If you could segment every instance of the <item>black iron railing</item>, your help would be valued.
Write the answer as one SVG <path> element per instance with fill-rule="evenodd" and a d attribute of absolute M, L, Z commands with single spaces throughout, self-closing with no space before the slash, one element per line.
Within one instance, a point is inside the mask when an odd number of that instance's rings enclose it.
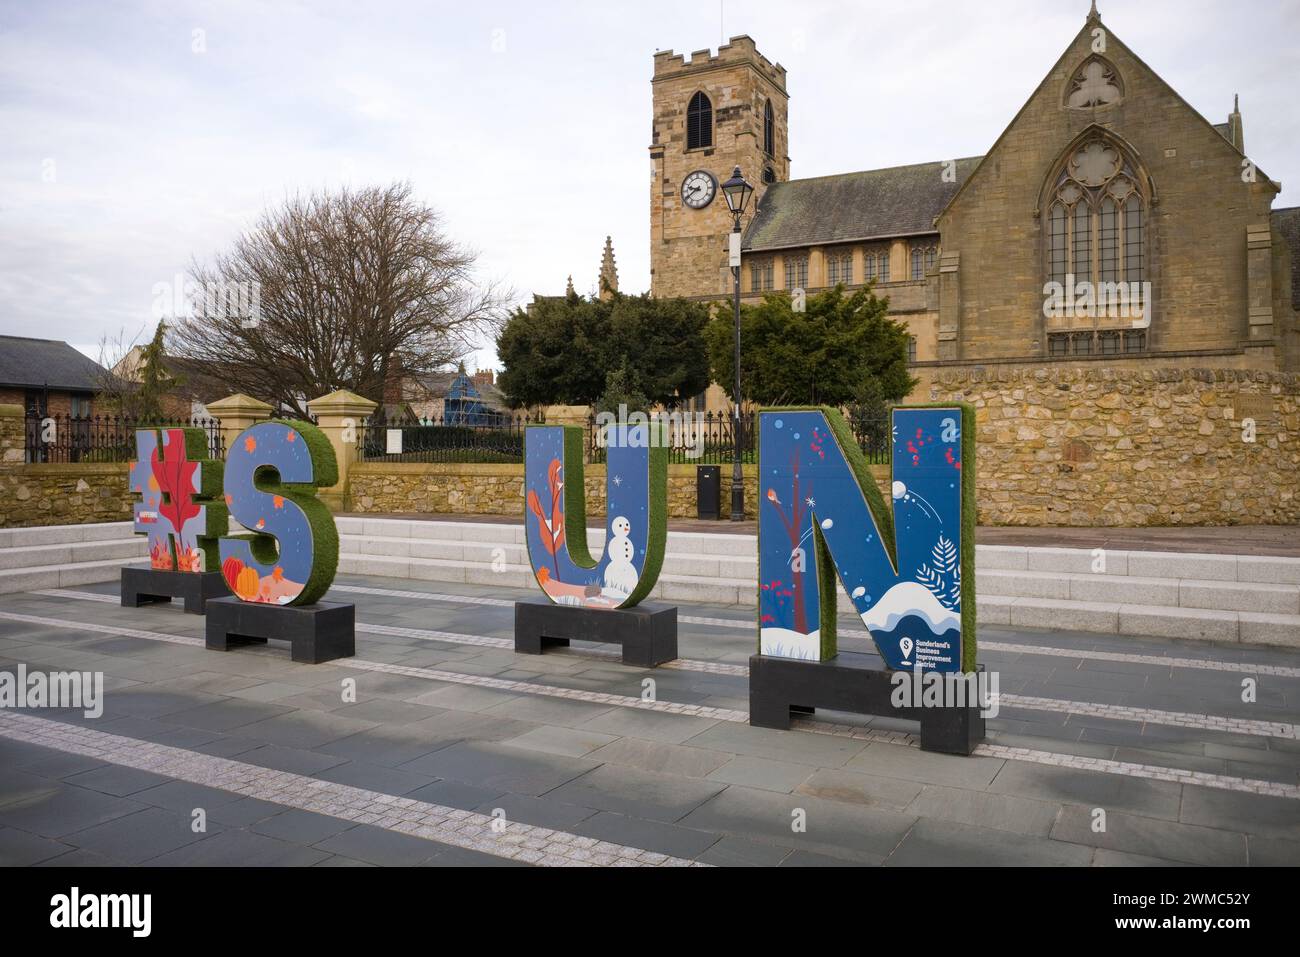
<path fill-rule="evenodd" d="M 674 464 L 724 465 L 733 462 L 735 443 L 735 418 L 727 413 L 717 412 L 694 413 L 675 412 L 664 414 L 660 419 L 666 427 L 670 462 Z M 869 464 L 888 464 L 890 460 L 890 428 L 887 413 L 868 415 L 849 415 L 850 427 Z M 594 414 L 588 418 L 586 441 L 588 462 L 604 463 L 606 452 L 604 431 Z M 742 462 L 751 465 L 755 460 L 755 415 L 749 412 L 741 414 Z"/>
<path fill-rule="evenodd" d="M 357 437 L 358 461 L 416 462 L 423 463 L 522 463 L 524 459 L 524 431 L 527 425 L 540 421 L 534 417 L 501 413 L 480 413 L 422 418 L 407 416 L 387 416 L 379 411 L 364 422 Z"/>
<path fill-rule="evenodd" d="M 25 421 L 25 461 L 29 463 L 88 463 L 133 461 L 136 457 L 135 434 L 137 429 L 200 428 L 206 432 L 209 458 L 224 459 L 225 451 L 219 420 L 214 418 L 196 417 L 186 420 L 169 419 L 157 420 L 109 415 L 77 416 L 65 413 L 45 415 L 28 412 Z"/>

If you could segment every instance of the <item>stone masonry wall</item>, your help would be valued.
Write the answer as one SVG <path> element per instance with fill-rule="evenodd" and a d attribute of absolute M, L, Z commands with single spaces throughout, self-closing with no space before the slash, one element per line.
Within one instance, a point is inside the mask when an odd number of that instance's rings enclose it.
<path fill-rule="evenodd" d="M 523 512 L 523 466 L 517 465 L 380 463 L 355 464 L 350 474 L 349 507 L 354 511 L 388 513 L 519 514 Z M 669 466 L 668 501 L 670 518 L 692 518 L 696 517 L 696 477 L 695 466 Z M 606 475 L 604 465 L 585 465 L 584 470 L 586 499 L 590 511 L 604 511 Z M 745 469 L 747 518 L 754 518 L 756 480 L 754 469 Z M 730 470 L 724 469 L 722 496 L 723 511 L 729 508 Z"/>
<path fill-rule="evenodd" d="M 364 463 L 353 466 L 350 476 L 349 508 L 358 512 L 402 513 L 523 514 L 523 471 L 521 465 L 485 465 Z M 670 518 L 695 518 L 697 514 L 696 465 L 669 465 L 668 506 Z M 586 499 L 591 512 L 605 510 L 605 468 L 601 465 L 584 466 Z M 758 500 L 755 468 L 744 467 L 746 518 L 754 519 Z M 729 514 L 730 492 L 730 467 L 722 467 L 721 505 L 724 517 Z M 889 467 L 871 467 L 882 492 L 889 484 Z"/>
<path fill-rule="evenodd" d="M 1100 526 L 1271 524 L 1300 523 L 1300 375 L 1246 370 L 1185 370 L 1049 369 L 1005 366 L 937 372 L 927 394 L 914 393 L 915 400 L 969 402 L 975 406 L 978 429 L 977 488 L 980 524 Z M 1244 419 L 1255 420 L 1255 442 L 1244 441 Z"/>
<path fill-rule="evenodd" d="M 0 469 L 0 527 L 93 523 L 132 520 L 132 498 L 128 492 L 129 463 L 105 463 L 101 464 L 39 464 Z"/>

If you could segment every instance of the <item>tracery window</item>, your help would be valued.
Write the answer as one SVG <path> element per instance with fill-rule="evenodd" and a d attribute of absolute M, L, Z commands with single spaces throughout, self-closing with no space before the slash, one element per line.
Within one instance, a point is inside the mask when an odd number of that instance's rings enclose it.
<path fill-rule="evenodd" d="M 1117 69 L 1104 57 L 1093 55 L 1083 62 L 1071 77 L 1065 89 L 1065 105 L 1072 109 L 1091 109 L 1117 103 L 1123 96 L 1123 84 Z"/>
<path fill-rule="evenodd" d="M 1110 289 L 1097 288 L 1099 283 L 1142 284 L 1146 278 L 1146 219 L 1149 202 L 1142 189 L 1143 178 L 1133 164 L 1118 147 L 1099 136 L 1083 143 L 1071 154 L 1058 175 L 1048 201 L 1046 259 L 1047 279 L 1069 290 L 1084 282 L 1092 283 L 1099 298 Z M 1141 299 L 1133 303 L 1131 296 L 1143 294 L 1140 287 L 1128 286 L 1122 291 L 1131 310 L 1141 308 Z"/>

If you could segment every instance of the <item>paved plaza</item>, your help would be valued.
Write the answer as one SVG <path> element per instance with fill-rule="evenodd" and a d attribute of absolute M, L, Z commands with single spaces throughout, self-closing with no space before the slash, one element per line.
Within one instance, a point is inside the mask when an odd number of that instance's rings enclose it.
<path fill-rule="evenodd" d="M 357 656 L 323 665 L 293 664 L 282 644 L 211 653 L 202 647 L 203 617 L 184 615 L 178 605 L 123 609 L 114 583 L 0 597 L 0 669 L 104 671 L 106 691 L 102 717 L 48 709 L 0 710 L 0 864 L 297 865 L 530 864 L 697 865 L 1300 865 L 1300 669 L 1287 651 L 1052 631 L 980 630 L 980 662 L 1000 676 L 1001 703 L 985 743 L 969 758 L 921 752 L 912 723 L 820 712 L 785 732 L 749 727 L 746 664 L 754 645 L 754 619 L 742 608 L 680 604 L 680 660 L 655 671 L 624 666 L 610 648 L 590 645 L 530 657 L 512 652 L 513 601 L 535 593 L 473 585 L 340 576 L 327 599 L 356 602 Z M 839 630 L 844 650 L 871 649 L 860 623 L 845 617 Z"/>

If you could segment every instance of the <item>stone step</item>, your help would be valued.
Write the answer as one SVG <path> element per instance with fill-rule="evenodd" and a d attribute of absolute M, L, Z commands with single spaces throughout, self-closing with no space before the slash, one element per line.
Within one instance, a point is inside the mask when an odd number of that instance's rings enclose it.
<path fill-rule="evenodd" d="M 138 563 L 139 556 L 0 570 L 0 594 L 5 594 L 51 588 L 66 587 L 120 580 L 121 567 Z"/>
<path fill-rule="evenodd" d="M 106 523 L 94 523 L 79 525 L 40 526 L 0 529 L 0 549 L 70 543 L 128 539 L 133 536 L 131 521 Z"/>
<path fill-rule="evenodd" d="M 1076 571 L 984 568 L 982 551 L 977 553 L 977 594 L 985 595 L 1196 608 L 1276 614 L 1300 614 L 1300 585 L 1211 580 L 1205 581 L 1125 575 L 1093 574 L 1090 570 Z M 484 542 L 466 539 L 408 538 L 346 533 L 340 537 L 342 553 L 394 558 L 428 559 L 527 567 L 526 547 L 519 542 Z M 744 584 L 751 588 L 756 576 L 756 557 L 675 551 L 680 540 L 670 533 L 664 571 L 675 576 L 730 580 L 715 583 L 728 589 Z M 587 537 L 594 554 L 599 554 L 601 531 L 592 529 Z M 1192 563 L 1191 570 L 1205 568 L 1204 564 Z M 1077 569 L 1079 562 L 1064 563 Z M 1061 552 L 1079 550 L 1043 550 Z"/>
<path fill-rule="evenodd" d="M 1108 634 L 1199 639 L 1228 644 L 1245 643 L 1300 648 L 1300 614 L 1283 614 L 1146 604 L 1139 602 L 1094 601 L 988 594 L 977 591 L 977 613 L 981 625 L 1067 630 Z M 511 563 L 490 564 L 444 559 L 344 554 L 340 556 L 339 572 L 377 576 L 494 585 L 504 588 L 536 588 L 532 574 L 527 565 Z M 649 600 L 697 602 L 752 607 L 757 603 L 754 579 L 685 576 L 662 573 Z M 842 587 L 837 586 L 838 606 L 841 612 L 852 607 Z"/>
<path fill-rule="evenodd" d="M 977 594 L 1106 603 L 1134 604 L 1293 615 L 1300 614 L 1300 586 L 1287 584 L 1265 584 L 1249 582 L 1104 575 L 981 568 L 977 556 Z"/>
<path fill-rule="evenodd" d="M 508 564 L 528 565 L 525 544 L 510 542 L 489 542 L 455 539 L 398 538 L 345 534 L 340 536 L 340 549 L 342 553 L 366 556 L 425 558 L 490 563 L 503 561 Z M 666 563 L 677 574 L 693 576 L 752 578 L 756 575 L 756 558 L 752 555 L 734 556 L 672 551 L 677 543 L 670 537 Z M 598 535 L 589 534 L 588 544 L 594 557 L 603 550 L 603 541 Z"/>
<path fill-rule="evenodd" d="M 1025 570 L 1113 576 L 1300 585 L 1300 558 L 1288 557 L 1105 549 L 1097 550 L 1027 546 L 978 545 L 977 564 L 981 570 Z M 347 517 L 336 519 L 342 538 L 354 536 L 525 544 L 524 525 L 516 524 Z M 667 551 L 673 554 L 697 554 L 731 558 L 753 558 L 757 549 L 754 535 L 669 531 Z M 588 541 L 597 549 L 604 538 L 604 527 L 588 528 Z"/>
<path fill-rule="evenodd" d="M 125 558 L 133 560 L 148 556 L 148 543 L 144 536 L 138 537 L 84 541 L 55 544 L 25 545 L 0 549 L 0 570 L 16 569 L 91 562 L 107 559 Z"/>

